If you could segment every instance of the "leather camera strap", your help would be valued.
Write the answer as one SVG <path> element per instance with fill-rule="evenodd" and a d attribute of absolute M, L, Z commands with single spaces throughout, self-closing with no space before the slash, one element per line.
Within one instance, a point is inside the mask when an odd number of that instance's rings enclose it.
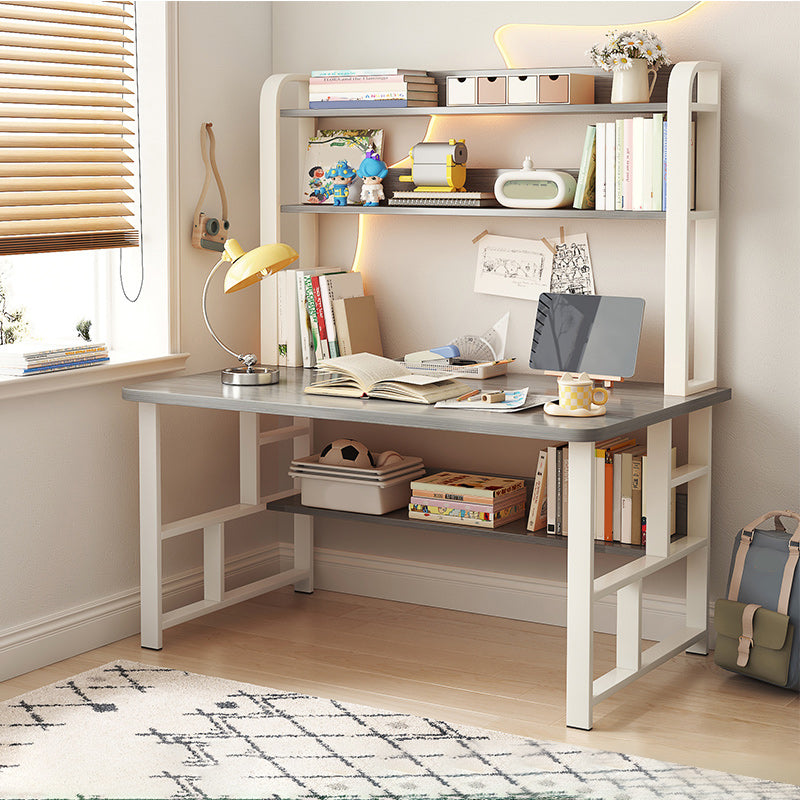
<path fill-rule="evenodd" d="M 201 152 L 205 168 L 205 180 L 192 218 L 197 219 L 202 210 L 202 206 L 213 174 L 219 191 L 222 205 L 221 219 L 228 220 L 227 200 L 222 180 L 217 167 L 215 156 L 215 138 L 212 128 L 212 122 L 201 124 Z M 208 138 L 208 145 L 206 141 L 205 132 Z"/>

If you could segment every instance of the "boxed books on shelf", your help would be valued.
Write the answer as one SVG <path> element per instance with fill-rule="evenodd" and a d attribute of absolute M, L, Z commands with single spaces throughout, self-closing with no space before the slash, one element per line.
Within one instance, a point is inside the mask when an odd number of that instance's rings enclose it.
<path fill-rule="evenodd" d="M 449 472 L 440 472 L 411 482 L 412 497 L 409 506 L 409 518 L 467 525 L 478 527 L 496 528 L 523 517 L 526 505 L 526 490 L 524 481 L 519 479 Z"/>

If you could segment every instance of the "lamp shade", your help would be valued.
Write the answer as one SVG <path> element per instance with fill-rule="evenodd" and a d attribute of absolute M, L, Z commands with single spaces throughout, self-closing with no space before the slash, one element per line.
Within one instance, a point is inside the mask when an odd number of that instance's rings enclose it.
<path fill-rule="evenodd" d="M 229 260 L 233 262 L 226 274 L 224 281 L 224 293 L 230 293 L 242 289 L 259 281 L 267 275 L 275 273 L 283 269 L 298 259 L 300 255 L 291 247 L 282 243 L 271 244 L 260 246 L 248 252 L 244 251 L 235 239 L 228 239 L 225 244 L 225 253 Z"/>

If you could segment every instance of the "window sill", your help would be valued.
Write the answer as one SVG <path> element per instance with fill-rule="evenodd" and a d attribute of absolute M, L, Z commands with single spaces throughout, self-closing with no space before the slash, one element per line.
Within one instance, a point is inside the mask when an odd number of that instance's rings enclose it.
<path fill-rule="evenodd" d="M 49 392 L 66 390 L 123 380 L 144 378 L 183 369 L 190 354 L 183 353 L 154 357 L 111 352 L 110 362 L 101 365 L 30 376 L 0 376 L 0 400 L 4 399 L 43 394 Z"/>

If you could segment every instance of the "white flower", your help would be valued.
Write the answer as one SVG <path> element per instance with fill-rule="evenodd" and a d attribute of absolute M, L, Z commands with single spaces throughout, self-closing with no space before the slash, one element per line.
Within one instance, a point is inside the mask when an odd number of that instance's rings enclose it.
<path fill-rule="evenodd" d="M 650 65 L 656 68 L 671 63 L 659 38 L 645 29 L 637 31 L 622 31 L 612 30 L 607 32 L 605 45 L 600 43 L 593 45 L 587 54 L 592 62 L 598 67 L 606 71 L 622 69 L 626 70 L 632 67 L 632 59 L 637 58 L 645 59 Z"/>

